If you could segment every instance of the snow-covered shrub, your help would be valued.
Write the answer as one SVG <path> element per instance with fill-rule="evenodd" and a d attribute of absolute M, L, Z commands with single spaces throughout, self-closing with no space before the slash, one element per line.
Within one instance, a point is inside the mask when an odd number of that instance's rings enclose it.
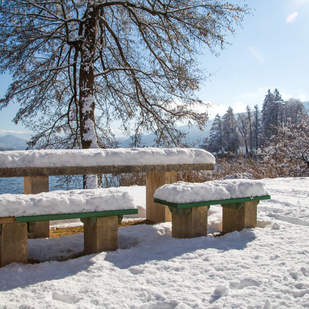
<path fill-rule="evenodd" d="M 223 178 L 226 179 L 253 179 L 253 178 L 252 174 L 248 173 L 237 173 L 235 174 L 227 175 Z"/>

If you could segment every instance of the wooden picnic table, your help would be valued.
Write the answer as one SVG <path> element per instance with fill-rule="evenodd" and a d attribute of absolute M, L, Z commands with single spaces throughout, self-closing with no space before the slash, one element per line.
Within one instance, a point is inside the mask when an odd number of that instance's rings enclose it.
<path fill-rule="evenodd" d="M 176 148 L 169 161 L 164 159 L 164 151 L 168 156 L 172 153 L 174 149 L 168 149 L 142 148 L 129 151 L 125 151 L 128 161 L 123 160 L 121 156 L 112 164 L 114 154 L 121 153 L 118 149 L 105 151 L 105 149 L 93 150 L 59 150 L 59 163 L 62 155 L 67 155 L 73 158 L 71 163 L 66 162 L 65 166 L 55 166 L 57 163 L 57 150 L 50 151 L 50 156 L 54 161 L 41 166 L 35 166 L 39 161 L 41 154 L 48 157 L 48 150 L 0 152 L 0 177 L 24 177 L 24 194 L 35 194 L 49 191 L 49 176 L 74 175 L 107 174 L 134 173 L 146 173 L 146 218 L 151 221 L 156 222 L 160 222 L 171 221 L 171 213 L 167 206 L 154 203 L 153 194 L 161 185 L 178 182 L 178 172 L 189 171 L 209 171 L 214 170 L 215 162 L 211 154 L 201 149 L 182 149 Z M 43 221 L 41 222 L 32 222 L 31 232 L 28 238 L 49 237 L 49 221 Z M 145 157 L 149 162 L 143 162 L 143 164 L 134 164 L 134 157 L 138 156 L 142 157 L 145 152 Z M 81 153 L 85 155 L 82 165 L 75 165 L 74 156 L 78 157 Z M 107 155 L 96 162 L 93 159 L 94 154 L 102 154 Z M 22 156 L 28 156 L 27 166 L 22 166 Z M 148 151 L 153 151 L 153 160 L 149 160 L 149 156 Z M 165 160 L 160 164 L 160 160 L 159 155 Z M 91 154 L 91 157 L 87 161 L 87 153 Z M 133 158 L 133 164 L 130 164 L 130 158 Z M 179 157 L 183 158 L 180 160 L 176 159 Z M 8 160 L 9 155 L 12 159 Z M 13 161 L 17 162 L 14 166 Z"/>

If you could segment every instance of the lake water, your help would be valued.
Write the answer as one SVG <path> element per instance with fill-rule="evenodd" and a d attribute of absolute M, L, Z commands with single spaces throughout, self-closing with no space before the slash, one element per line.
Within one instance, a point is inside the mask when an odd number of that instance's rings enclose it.
<path fill-rule="evenodd" d="M 23 177 L 15 177 L 11 178 L 0 178 L 0 194 L 8 193 L 15 194 L 23 194 L 24 190 Z M 63 190 L 82 189 L 83 187 L 82 180 L 82 176 L 79 176 L 75 177 L 74 182 L 68 185 L 61 182 L 60 181 L 58 177 L 51 176 L 50 178 L 49 176 L 49 191 L 59 190 Z"/>

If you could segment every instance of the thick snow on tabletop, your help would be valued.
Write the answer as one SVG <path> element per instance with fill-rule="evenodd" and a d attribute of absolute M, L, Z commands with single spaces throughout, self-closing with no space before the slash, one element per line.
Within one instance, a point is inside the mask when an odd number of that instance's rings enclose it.
<path fill-rule="evenodd" d="M 215 157 L 210 153 L 201 149 L 177 148 L 126 148 L 119 148 L 117 149 L 85 149 L 68 150 L 64 149 L 48 150 L 4 151 L 0 153 L 0 168 L 36 167 L 92 166 L 130 165 L 146 165 L 169 164 L 201 164 L 208 163 L 215 164 Z"/>
<path fill-rule="evenodd" d="M 74 190 L 68 191 L 58 191 L 46 192 L 33 195 L 31 194 L 6 194 L 0 195 L 0 211 L 1 217 L 8 217 L 13 216 L 17 217 L 28 216 L 54 214 L 81 213 L 86 212 L 105 211 L 114 210 L 135 209 L 136 207 L 133 202 L 133 198 L 128 192 L 124 192 L 116 188 L 110 188 L 108 189 Z"/>
<path fill-rule="evenodd" d="M 165 185 L 159 188 L 155 192 L 154 197 L 172 203 L 188 203 L 205 201 L 216 200 L 222 200 L 234 198 L 243 198 L 248 197 L 263 196 L 268 194 L 264 188 L 261 181 L 253 180 L 238 179 L 236 180 L 222 180 L 210 181 L 202 183 L 191 183 L 181 182 Z"/>

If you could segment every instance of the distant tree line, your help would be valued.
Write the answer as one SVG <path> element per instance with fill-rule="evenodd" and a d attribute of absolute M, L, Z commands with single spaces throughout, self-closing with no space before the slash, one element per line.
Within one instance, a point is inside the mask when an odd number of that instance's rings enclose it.
<path fill-rule="evenodd" d="M 238 154 L 241 152 L 250 155 L 254 155 L 271 145 L 278 144 L 283 138 L 282 133 L 286 137 L 288 129 L 295 131 L 297 126 L 307 127 L 303 122 L 308 122 L 308 113 L 300 100 L 292 98 L 285 102 L 277 88 L 272 92 L 268 90 L 263 103 L 261 112 L 257 104 L 252 111 L 248 105 L 245 112 L 237 115 L 234 114 L 233 110 L 230 106 L 223 117 L 217 114 L 213 122 L 209 138 L 206 138 L 202 147 L 219 156 L 225 156 L 228 154 Z"/>
<path fill-rule="evenodd" d="M 0 147 L 0 151 L 6 151 L 17 150 L 15 147 Z"/>

